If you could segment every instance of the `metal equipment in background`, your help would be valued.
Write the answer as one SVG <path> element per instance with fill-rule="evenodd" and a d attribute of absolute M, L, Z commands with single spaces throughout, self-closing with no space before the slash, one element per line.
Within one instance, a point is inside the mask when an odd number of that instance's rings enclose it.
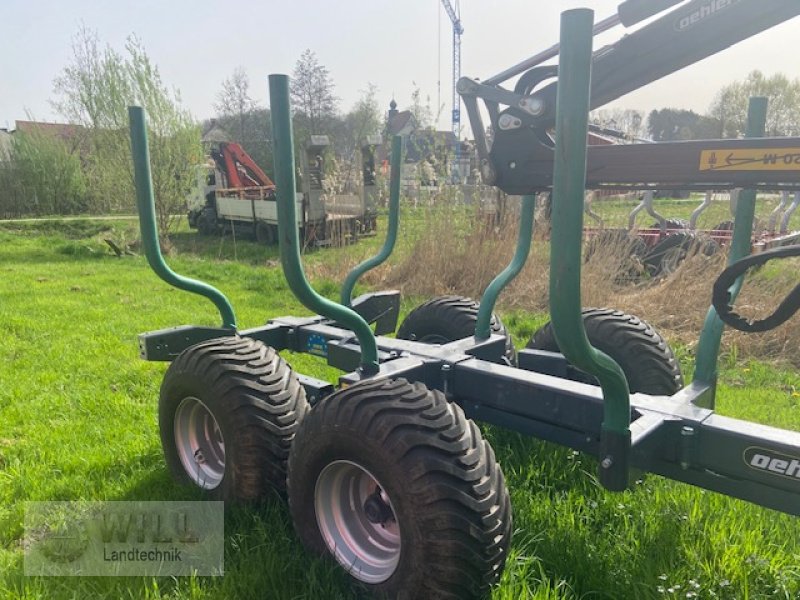
<path fill-rule="evenodd" d="M 361 155 L 363 190 L 364 206 L 364 218 L 363 233 L 374 232 L 377 230 L 377 220 L 378 208 L 380 201 L 380 190 L 377 184 L 376 150 L 383 144 L 383 138 L 379 135 L 369 135 L 364 140 L 361 147 Z"/>

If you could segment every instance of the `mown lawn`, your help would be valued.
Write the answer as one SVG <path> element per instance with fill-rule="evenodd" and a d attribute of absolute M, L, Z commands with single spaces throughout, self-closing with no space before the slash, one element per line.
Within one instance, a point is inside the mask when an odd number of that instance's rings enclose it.
<path fill-rule="evenodd" d="M 26 578 L 23 574 L 23 514 L 26 500 L 148 500 L 197 499 L 195 491 L 173 484 L 162 460 L 156 417 L 158 390 L 166 365 L 139 361 L 135 337 L 139 332 L 186 323 L 215 326 L 218 317 L 209 302 L 171 289 L 155 277 L 141 257 L 114 258 L 100 238 L 133 239 L 127 224 L 80 223 L 0 227 L 0 581 L 0 597 L 34 599 L 159 598 L 182 599 L 287 599 L 356 598 L 343 575 L 329 562 L 307 557 L 294 535 L 286 507 L 276 498 L 255 507 L 226 507 L 225 577 L 219 578 Z M 493 597 L 495 599 L 800 598 L 800 523 L 792 517 L 651 476 L 623 494 L 610 494 L 597 486 L 594 461 L 565 449 L 490 428 L 487 432 L 506 474 L 514 505 L 515 537 L 505 574 Z M 203 240 L 183 232 L 175 238 L 179 256 L 169 261 L 178 272 L 208 280 L 229 294 L 243 327 L 255 326 L 274 316 L 308 314 L 292 297 L 275 262 L 275 251 L 244 240 Z M 718 397 L 719 413 L 800 430 L 800 374 L 761 363 L 737 364 L 726 362 Z M 502 315 L 520 345 L 545 316 L 516 313 Z M 373 238 L 352 249 L 318 251 L 309 256 L 310 264 L 366 253 L 380 242 Z M 309 356 L 293 355 L 289 359 L 297 370 L 334 380 L 336 373 Z M 335 298 L 339 287 L 332 282 L 314 281 L 322 293 Z M 688 352 L 680 349 L 685 371 L 690 369 Z"/>

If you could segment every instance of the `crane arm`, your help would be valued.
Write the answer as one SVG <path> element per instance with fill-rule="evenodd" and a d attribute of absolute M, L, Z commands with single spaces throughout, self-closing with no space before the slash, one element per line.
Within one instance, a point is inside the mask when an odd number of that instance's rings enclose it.
<path fill-rule="evenodd" d="M 260 186 L 274 188 L 274 184 L 238 143 L 230 142 L 222 145 L 221 151 L 223 163 L 230 187 L 235 188 L 257 187 Z"/>
<path fill-rule="evenodd" d="M 449 0 L 440 0 L 448 16 L 452 22 L 453 26 L 454 33 L 457 33 L 458 35 L 463 34 L 464 31 L 459 17 L 456 12 Z"/>

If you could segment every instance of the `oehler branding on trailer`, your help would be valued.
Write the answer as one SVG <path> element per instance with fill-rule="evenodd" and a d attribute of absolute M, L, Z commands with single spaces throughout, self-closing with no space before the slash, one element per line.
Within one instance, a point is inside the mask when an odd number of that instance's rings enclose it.
<path fill-rule="evenodd" d="M 800 479 L 800 457 L 796 457 L 757 447 L 748 447 L 744 453 L 744 461 L 750 468 L 772 474 L 791 478 Z"/>
<path fill-rule="evenodd" d="M 676 22 L 675 27 L 676 31 L 683 31 L 710 17 L 714 16 L 716 13 L 739 3 L 742 0 L 713 0 L 707 4 L 702 5 L 699 9 L 692 12 L 680 18 Z"/>

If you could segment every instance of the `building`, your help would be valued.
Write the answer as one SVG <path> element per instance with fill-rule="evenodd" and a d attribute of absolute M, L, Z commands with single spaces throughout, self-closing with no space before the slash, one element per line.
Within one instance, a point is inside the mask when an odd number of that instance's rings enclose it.
<path fill-rule="evenodd" d="M 12 148 L 12 139 L 13 141 L 12 133 L 6 129 L 2 128 L 0 131 L 0 162 L 6 161 L 10 159 L 11 152 Z"/>
<path fill-rule="evenodd" d="M 23 120 L 15 121 L 16 130 L 8 132 L 11 137 L 21 134 L 61 140 L 71 154 L 76 152 L 83 159 L 89 155 L 90 151 L 89 129 L 81 125 L 62 123 L 53 123 Z"/>
<path fill-rule="evenodd" d="M 386 129 L 387 139 L 399 134 L 406 138 L 405 151 L 405 165 L 413 165 L 415 169 L 410 169 L 418 172 L 423 185 L 435 185 L 442 176 L 450 182 L 454 173 L 455 156 L 464 153 L 460 151 L 459 143 L 452 131 L 437 131 L 430 129 L 421 129 L 411 111 L 398 111 L 396 102 L 392 100 L 387 114 Z"/>
<path fill-rule="evenodd" d="M 86 128 L 80 125 L 61 123 L 54 123 L 31 121 L 23 121 L 17 120 L 15 123 L 16 128 L 13 133 L 41 134 L 59 138 L 67 142 L 79 140 L 85 136 Z"/>

